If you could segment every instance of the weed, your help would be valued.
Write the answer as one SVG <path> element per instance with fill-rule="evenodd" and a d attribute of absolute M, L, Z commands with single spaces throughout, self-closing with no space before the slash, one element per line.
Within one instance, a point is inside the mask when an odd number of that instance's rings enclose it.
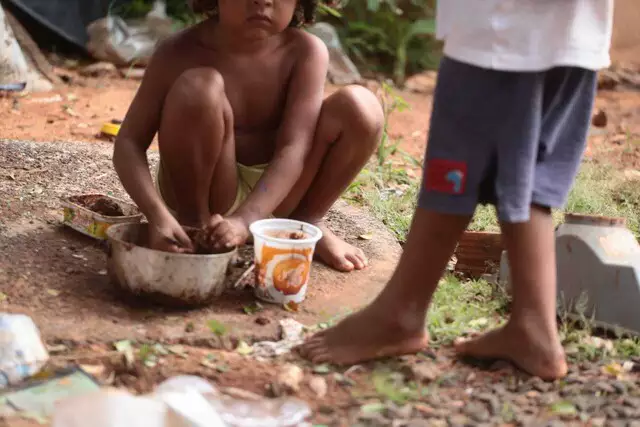
<path fill-rule="evenodd" d="M 497 291 L 495 287 L 483 280 L 475 281 L 461 282 L 453 276 L 447 275 L 440 283 L 438 288 L 434 295 L 428 318 L 428 327 L 432 341 L 436 344 L 446 344 L 467 332 L 485 330 L 501 325 L 505 319 L 499 314 L 505 312 L 508 301 L 507 296 Z"/>

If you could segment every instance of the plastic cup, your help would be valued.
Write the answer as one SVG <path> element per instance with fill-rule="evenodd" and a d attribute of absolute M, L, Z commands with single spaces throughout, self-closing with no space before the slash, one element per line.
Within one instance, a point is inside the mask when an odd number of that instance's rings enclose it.
<path fill-rule="evenodd" d="M 256 271 L 256 280 L 255 293 L 256 297 L 264 301 L 277 304 L 300 303 L 305 299 L 316 244 L 322 237 L 322 231 L 313 225 L 299 221 L 287 219 L 266 219 L 252 223 L 249 230 L 253 233 Z"/>

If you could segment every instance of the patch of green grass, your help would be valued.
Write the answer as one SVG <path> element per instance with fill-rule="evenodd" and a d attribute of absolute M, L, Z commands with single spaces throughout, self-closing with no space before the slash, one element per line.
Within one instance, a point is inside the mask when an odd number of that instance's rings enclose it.
<path fill-rule="evenodd" d="M 471 331 L 480 331 L 493 328 L 502 324 L 505 319 L 504 315 L 508 304 L 508 297 L 495 287 L 483 280 L 462 282 L 451 275 L 447 275 L 441 282 L 433 298 L 428 317 L 428 328 L 433 342 L 439 344 L 446 344 L 465 333 Z"/>

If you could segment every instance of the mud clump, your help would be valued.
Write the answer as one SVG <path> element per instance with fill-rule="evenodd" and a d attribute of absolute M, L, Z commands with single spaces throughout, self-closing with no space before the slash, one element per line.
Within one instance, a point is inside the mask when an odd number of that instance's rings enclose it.
<path fill-rule="evenodd" d="M 188 236 L 194 245 L 194 254 L 203 255 L 209 255 L 225 253 L 225 250 L 220 250 L 214 249 L 212 244 L 211 244 L 207 230 L 203 228 L 204 229 L 192 229 L 186 230 Z"/>
<path fill-rule="evenodd" d="M 276 231 L 270 231 L 266 233 L 269 236 L 274 238 L 292 240 L 304 240 L 309 238 L 309 235 L 299 230 L 295 231 L 281 230 Z"/>
<path fill-rule="evenodd" d="M 112 217 L 121 217 L 126 215 L 124 209 L 116 202 L 106 197 L 97 195 L 93 195 L 89 196 L 77 196 L 70 199 L 72 202 L 101 215 Z"/>

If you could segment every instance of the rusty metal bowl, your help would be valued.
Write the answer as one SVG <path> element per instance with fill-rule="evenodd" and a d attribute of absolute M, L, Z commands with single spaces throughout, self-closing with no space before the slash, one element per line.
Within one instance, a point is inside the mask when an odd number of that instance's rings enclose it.
<path fill-rule="evenodd" d="M 150 249 L 144 246 L 148 235 L 148 223 L 126 223 L 113 225 L 107 230 L 108 250 L 108 273 L 115 285 L 136 295 L 145 296 L 165 303 L 183 305 L 199 305 L 208 303 L 221 295 L 225 289 L 225 281 L 230 263 L 237 254 L 236 248 L 226 253 L 206 255 L 169 253 Z"/>

